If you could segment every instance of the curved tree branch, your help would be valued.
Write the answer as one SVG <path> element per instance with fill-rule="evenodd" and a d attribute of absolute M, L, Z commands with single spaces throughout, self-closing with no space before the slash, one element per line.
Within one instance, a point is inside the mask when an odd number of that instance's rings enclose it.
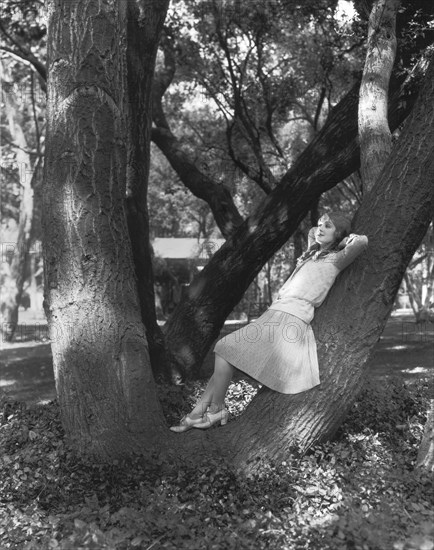
<path fill-rule="evenodd" d="M 179 140 L 174 136 L 170 130 L 161 127 L 157 128 L 153 127 L 151 135 L 151 139 L 161 150 L 186 187 L 197 197 L 205 201 L 209 206 L 214 216 L 217 225 L 225 238 L 229 237 L 237 227 L 241 224 L 243 220 L 234 203 L 229 190 L 222 184 L 216 182 L 209 176 L 199 169 L 190 159 Z"/>

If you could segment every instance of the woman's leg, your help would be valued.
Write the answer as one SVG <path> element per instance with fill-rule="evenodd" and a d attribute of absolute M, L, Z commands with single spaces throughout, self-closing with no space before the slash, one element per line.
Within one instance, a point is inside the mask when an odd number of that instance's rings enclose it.
<path fill-rule="evenodd" d="M 224 399 L 233 374 L 234 367 L 220 356 L 216 354 L 214 372 L 205 390 L 193 410 L 181 420 L 179 425 L 170 427 L 173 432 L 183 432 L 194 427 L 205 429 L 217 423 L 227 424 L 228 414 L 224 407 Z M 209 414 L 215 414 L 212 418 L 205 416 L 207 409 Z"/>
<path fill-rule="evenodd" d="M 199 400 L 189 415 L 194 418 L 203 415 L 209 407 L 210 412 L 214 413 L 224 408 L 224 399 L 231 380 L 233 375 L 234 367 L 223 358 L 217 354 L 215 354 L 215 361 L 214 372 L 207 385 L 207 386 Z"/>

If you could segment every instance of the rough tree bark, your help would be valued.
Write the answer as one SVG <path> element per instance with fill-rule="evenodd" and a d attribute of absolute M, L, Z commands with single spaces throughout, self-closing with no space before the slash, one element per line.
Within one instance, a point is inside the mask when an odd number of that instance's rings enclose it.
<path fill-rule="evenodd" d="M 52 348 L 56 386 L 63 424 L 68 435 L 79 449 L 105 456 L 123 454 L 139 449 L 146 451 L 152 446 L 165 424 L 154 386 L 145 331 L 141 319 L 132 254 L 125 214 L 126 170 L 126 1 L 84 2 L 78 0 L 50 0 L 47 5 L 48 25 L 48 67 L 50 76 L 48 84 L 46 155 L 43 195 L 43 235 L 45 274 L 45 306 Z"/>
<path fill-rule="evenodd" d="M 238 227 L 190 285 L 184 297 L 167 322 L 164 329 L 170 352 L 187 372 L 198 370 L 208 349 L 217 336 L 227 316 L 239 301 L 251 282 L 265 263 L 287 240 L 322 193 L 331 188 L 357 169 L 360 161 L 357 134 L 357 113 L 359 86 L 355 86 L 332 111 L 324 126 L 299 157 L 280 183 L 264 200 L 258 210 Z M 410 87 L 397 88 L 389 104 L 389 124 L 392 129 L 396 128 L 408 115 L 416 95 L 415 81 L 420 81 L 426 67 L 421 63 L 415 70 Z M 398 101 L 405 94 L 409 101 Z"/>
<path fill-rule="evenodd" d="M 2 279 L 2 290 L 0 332 L 6 341 L 12 341 L 17 327 L 19 306 L 23 290 L 25 272 L 29 257 L 33 211 L 33 184 L 35 180 L 37 167 L 32 166 L 27 143 L 23 129 L 23 116 L 12 94 L 5 89 L 3 94 L 4 98 L 6 115 L 9 131 L 13 144 L 16 148 L 16 163 L 18 171 L 21 191 L 21 197 L 19 209 L 18 230 L 17 242 L 9 244 L 7 248 L 12 254 L 11 265 Z M 2 80 L 9 81 L 5 66 L 1 63 Z"/>
<path fill-rule="evenodd" d="M 149 221 L 147 199 L 150 158 L 150 137 L 152 122 L 151 106 L 154 69 L 159 37 L 164 21 L 168 5 L 168 0 L 157 3 L 147 0 L 143 0 L 139 3 L 134 0 L 128 0 L 127 47 L 127 73 L 129 116 L 128 128 L 129 132 L 127 160 L 127 193 L 126 204 L 128 225 L 138 283 L 138 289 L 142 319 L 146 328 L 152 369 L 156 377 L 168 375 L 168 369 L 165 354 L 165 346 L 163 333 L 157 323 L 155 307 L 154 280 L 149 235 Z"/>
<path fill-rule="evenodd" d="M 388 88 L 396 53 L 397 42 L 395 30 L 396 22 L 396 14 L 401 0 L 375 0 L 369 19 L 367 53 L 360 90 L 358 113 L 361 167 L 361 171 L 364 190 L 368 191 L 372 188 L 388 157 L 392 147 L 391 134 L 387 118 Z"/>
<path fill-rule="evenodd" d="M 373 189 L 365 198 L 353 225 L 353 232 L 369 235 L 369 249 L 338 277 L 326 300 L 316 313 L 313 327 L 318 346 L 321 381 L 320 386 L 296 395 L 285 395 L 263 388 L 253 400 L 239 420 L 211 433 L 188 435 L 190 446 L 198 450 L 203 446 L 215 446 L 230 459 L 236 467 L 254 471 L 262 460 L 283 461 L 294 447 L 303 452 L 317 442 L 328 439 L 335 433 L 361 387 L 364 373 L 374 345 L 378 341 L 391 310 L 406 267 L 426 232 L 434 212 L 434 189 L 432 182 L 434 175 L 434 59 L 430 65 L 425 83 L 417 103 L 391 155 Z"/>

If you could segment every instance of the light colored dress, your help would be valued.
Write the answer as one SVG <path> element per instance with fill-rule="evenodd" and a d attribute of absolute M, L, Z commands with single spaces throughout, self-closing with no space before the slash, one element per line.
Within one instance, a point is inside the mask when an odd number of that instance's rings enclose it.
<path fill-rule="evenodd" d="M 257 319 L 238 330 L 227 335 L 216 343 L 214 351 L 234 366 L 273 390 L 287 394 L 295 394 L 312 388 L 320 383 L 316 341 L 310 324 L 314 316 L 314 310 L 321 305 L 339 273 L 353 261 L 368 245 L 368 237 L 355 235 L 349 244 L 339 251 L 330 253 L 324 258 L 311 257 L 299 264 L 281 288 L 277 297 L 266 312 Z M 309 247 L 315 242 L 315 227 L 309 231 Z"/>

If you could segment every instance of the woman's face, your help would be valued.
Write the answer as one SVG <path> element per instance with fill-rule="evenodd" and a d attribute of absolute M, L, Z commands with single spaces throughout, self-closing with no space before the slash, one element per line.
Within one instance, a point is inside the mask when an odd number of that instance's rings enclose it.
<path fill-rule="evenodd" d="M 320 244 L 323 247 L 327 247 L 331 245 L 335 240 L 336 232 L 336 228 L 329 216 L 325 214 L 319 219 L 316 234 L 316 242 Z"/>

